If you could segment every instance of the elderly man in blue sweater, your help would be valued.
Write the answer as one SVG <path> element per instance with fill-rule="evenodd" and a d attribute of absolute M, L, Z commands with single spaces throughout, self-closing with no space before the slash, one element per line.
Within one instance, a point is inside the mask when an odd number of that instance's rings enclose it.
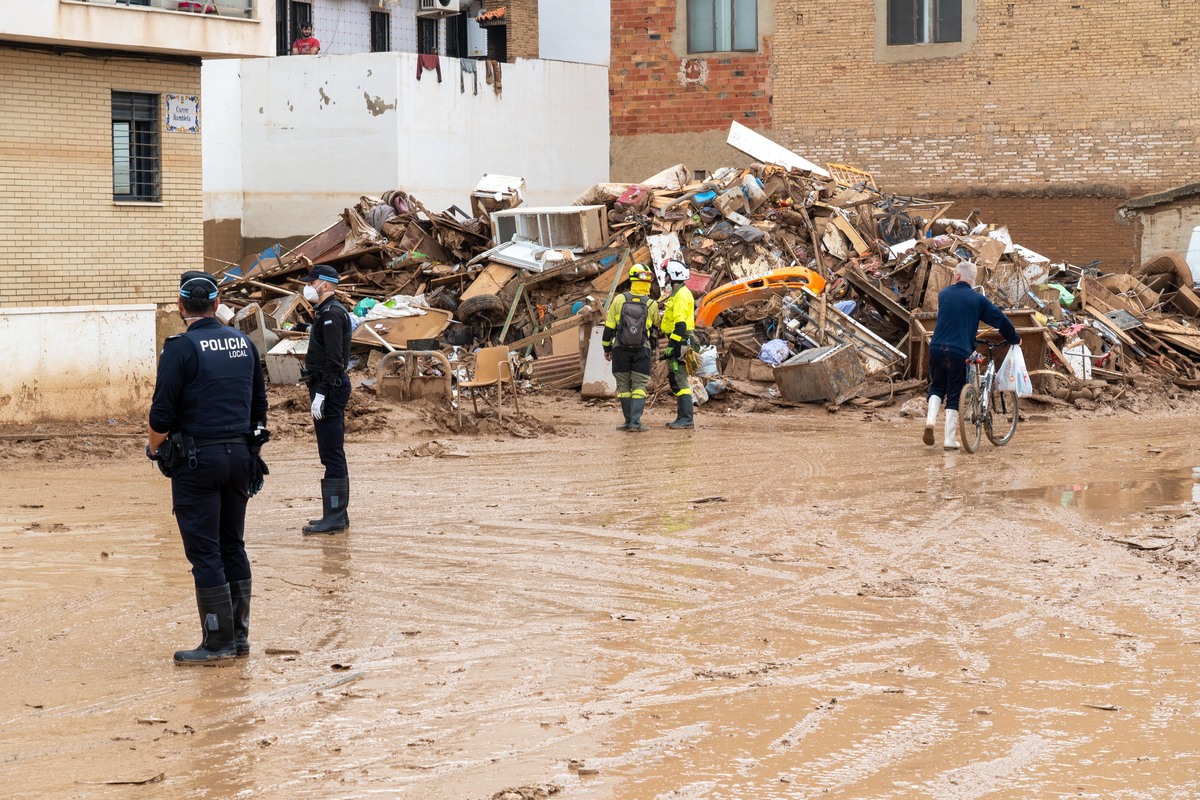
<path fill-rule="evenodd" d="M 974 351 L 980 321 L 996 327 L 1008 344 L 1018 345 L 1021 341 L 1013 325 L 999 309 L 975 289 L 976 265 L 969 261 L 960 261 L 955 270 L 951 284 L 939 293 L 937 321 L 930 345 L 928 409 L 923 439 L 925 445 L 934 445 L 934 427 L 939 409 L 945 404 L 944 450 L 954 450 L 960 447 L 957 437 L 958 410 L 960 394 L 966 381 L 966 361 Z"/>

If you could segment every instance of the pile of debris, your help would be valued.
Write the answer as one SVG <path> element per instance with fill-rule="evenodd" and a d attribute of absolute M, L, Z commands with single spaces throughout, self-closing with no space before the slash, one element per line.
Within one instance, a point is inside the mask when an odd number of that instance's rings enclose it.
<path fill-rule="evenodd" d="M 337 222 L 285 254 L 275 247 L 244 266 L 229 266 L 220 277 L 233 322 L 259 340 L 272 382 L 295 383 L 309 309 L 298 279 L 315 263 L 333 264 L 341 273 L 340 293 L 361 323 L 353 335 L 362 366 L 375 367 L 384 350 L 443 352 L 405 380 L 407 389 L 427 377 L 438 394 L 469 373 L 470 354 L 478 345 L 505 344 L 527 385 L 583 389 L 585 395 L 604 396 L 613 386 L 596 343 L 603 312 L 634 262 L 657 266 L 672 257 L 690 266 L 702 368 L 697 387 L 702 397 L 755 382 L 768 385 L 748 392 L 787 401 L 842 402 L 871 395 L 873 378 L 913 388 L 926 376 L 926 349 L 936 319 L 937 298 L 961 258 L 976 262 L 980 289 L 1012 319 L 1041 399 L 1083 405 L 1150 378 L 1190 388 L 1200 387 L 1200 297 L 1193 293 L 1191 271 L 1177 254 L 1163 254 L 1129 274 L 1102 274 L 1092 265 L 1060 264 L 1013 241 L 1006 228 L 970 215 L 950 217 L 951 204 L 884 193 L 870 174 L 846 165 L 818 166 L 733 122 L 728 142 L 756 160 L 750 167 L 696 175 L 680 164 L 638 183 L 591 186 L 570 207 L 524 207 L 524 180 L 488 174 L 473 192 L 470 215 L 456 206 L 435 214 L 402 190 L 362 199 Z"/>

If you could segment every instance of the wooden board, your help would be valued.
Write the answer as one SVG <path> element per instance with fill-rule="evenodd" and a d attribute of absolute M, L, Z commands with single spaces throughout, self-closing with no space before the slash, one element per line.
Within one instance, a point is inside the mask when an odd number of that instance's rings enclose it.
<path fill-rule="evenodd" d="M 487 294 L 498 294 L 506 283 L 518 273 L 517 268 L 497 263 L 492 263 L 483 270 L 462 294 L 459 299 L 460 303 L 474 297 Z"/>
<path fill-rule="evenodd" d="M 433 339 L 438 337 L 450 323 L 452 316 L 450 312 L 440 309 L 428 309 L 424 316 L 416 316 L 364 321 L 352 335 L 352 341 L 359 344 L 375 346 L 382 346 L 363 326 L 370 326 L 383 340 L 396 347 L 405 347 L 411 339 Z"/>

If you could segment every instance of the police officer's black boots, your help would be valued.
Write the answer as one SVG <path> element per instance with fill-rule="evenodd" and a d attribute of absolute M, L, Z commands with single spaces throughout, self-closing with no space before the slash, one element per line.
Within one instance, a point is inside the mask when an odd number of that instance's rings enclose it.
<path fill-rule="evenodd" d="M 631 407 L 627 429 L 629 432 L 645 432 L 649 430 L 646 426 L 641 423 L 641 417 L 644 411 L 646 400 L 645 398 L 633 398 L 631 401 Z"/>
<path fill-rule="evenodd" d="M 620 398 L 620 404 L 622 409 L 624 420 L 623 425 L 617 426 L 617 430 L 628 430 L 630 423 L 632 398 Z"/>
<path fill-rule="evenodd" d="M 250 578 L 230 583 L 230 590 L 232 609 L 234 638 L 237 656 L 241 657 L 249 655 L 248 631 L 250 611 L 251 589 L 252 582 Z"/>
<path fill-rule="evenodd" d="M 349 496 L 349 478 L 325 479 L 321 481 L 323 512 L 323 517 L 319 520 L 304 526 L 303 534 L 335 533 L 346 530 L 349 526 L 347 511 Z"/>
<path fill-rule="evenodd" d="M 234 622 L 231 596 L 229 583 L 218 587 L 202 589 L 196 588 L 196 599 L 202 626 L 202 641 L 198 647 L 191 650 L 177 651 L 174 655 L 175 663 L 181 665 L 209 664 L 236 658 L 237 651 L 234 639 Z"/>
<path fill-rule="evenodd" d="M 673 429 L 691 429 L 694 427 L 693 414 L 693 396 L 689 394 L 677 396 L 677 419 L 670 423 L 667 423 L 667 427 Z"/>

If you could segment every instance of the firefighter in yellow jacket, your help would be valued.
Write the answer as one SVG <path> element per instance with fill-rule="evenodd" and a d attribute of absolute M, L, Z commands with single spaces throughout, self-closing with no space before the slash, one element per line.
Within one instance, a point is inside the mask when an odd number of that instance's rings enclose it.
<path fill-rule="evenodd" d="M 654 346 L 652 341 L 658 321 L 658 305 L 649 295 L 652 276 L 648 268 L 641 264 L 635 264 L 629 272 L 630 290 L 615 296 L 607 312 L 602 342 L 606 359 L 610 361 L 625 422 L 617 429 L 632 432 L 644 432 L 649 429 L 640 422 L 646 401 L 646 389 L 651 373 Z"/>
<path fill-rule="evenodd" d="M 695 307 L 694 298 L 686 283 L 690 276 L 690 271 L 686 265 L 676 259 L 666 261 L 665 268 L 671 287 L 671 292 L 664 304 L 661 328 L 668 338 L 666 353 L 669 383 L 677 404 L 677 418 L 666 426 L 673 429 L 690 429 L 694 428 L 693 415 L 693 401 L 685 359 L 695 323 Z"/>

